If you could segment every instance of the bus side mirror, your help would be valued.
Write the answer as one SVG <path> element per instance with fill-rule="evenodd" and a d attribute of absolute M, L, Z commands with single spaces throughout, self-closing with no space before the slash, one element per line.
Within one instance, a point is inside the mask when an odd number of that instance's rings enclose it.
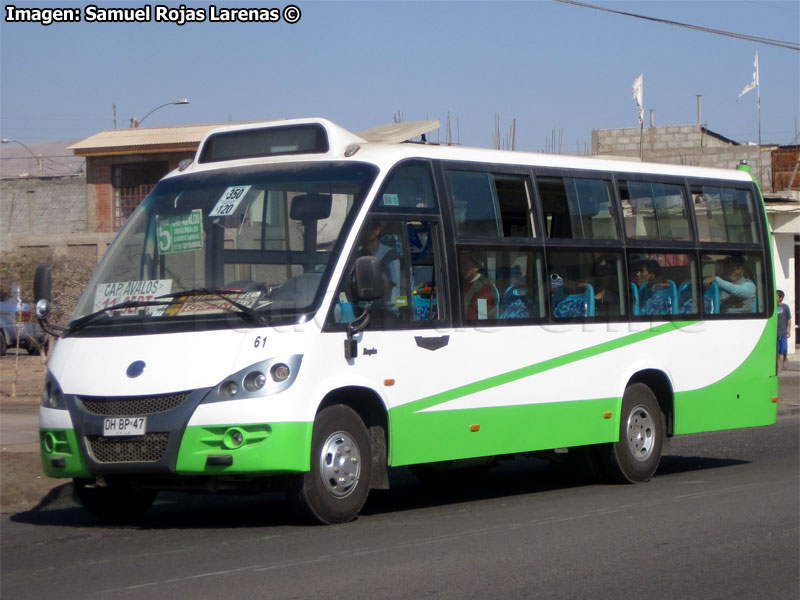
<path fill-rule="evenodd" d="M 357 259 L 355 265 L 355 274 L 356 292 L 359 299 L 367 301 L 371 301 L 376 300 L 382 297 L 384 293 L 382 276 L 380 263 L 379 259 L 373 256 L 364 256 Z"/>
<path fill-rule="evenodd" d="M 46 264 L 42 264 L 37 267 L 34 279 L 34 301 L 37 302 L 41 300 L 51 301 L 52 287 L 52 275 L 50 265 Z"/>
<path fill-rule="evenodd" d="M 50 313 L 51 308 L 52 284 L 52 274 L 50 265 L 46 264 L 42 264 L 37 267 L 34 278 L 34 291 L 35 313 L 40 322 L 46 320 Z M 51 333 L 48 329 L 44 330 Z"/>

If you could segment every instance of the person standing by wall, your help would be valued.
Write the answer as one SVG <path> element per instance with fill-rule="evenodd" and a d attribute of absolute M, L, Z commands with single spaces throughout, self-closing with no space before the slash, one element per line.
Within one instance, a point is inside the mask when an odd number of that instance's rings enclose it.
<path fill-rule="evenodd" d="M 785 366 L 788 350 L 788 340 L 791 330 L 791 312 L 789 306 L 783 303 L 784 293 L 782 290 L 777 290 L 777 302 L 778 322 L 777 331 L 778 335 L 777 342 L 777 367 L 778 371 L 782 370 Z"/>

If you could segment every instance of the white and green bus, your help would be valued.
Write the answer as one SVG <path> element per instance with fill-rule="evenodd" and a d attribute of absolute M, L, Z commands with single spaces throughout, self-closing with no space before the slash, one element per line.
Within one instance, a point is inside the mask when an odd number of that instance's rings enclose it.
<path fill-rule="evenodd" d="M 673 435 L 773 424 L 777 413 L 775 297 L 769 232 L 760 193 L 749 172 L 444 146 L 426 143 L 424 134 L 438 122 L 395 124 L 353 134 L 324 119 L 301 119 L 219 128 L 206 135 L 195 156 L 161 181 L 129 219 L 101 261 L 52 353 L 40 410 L 42 464 L 48 476 L 73 479 L 77 495 L 88 510 L 104 518 L 127 517 L 147 510 L 160 490 L 286 490 L 309 517 L 325 523 L 349 521 L 359 513 L 371 488 L 388 488 L 390 467 L 411 466 L 422 475 L 524 453 L 551 452 L 583 456 L 603 477 L 639 483 L 654 475 L 667 440 Z M 49 278 L 46 266 L 37 273 L 38 297 L 49 300 Z M 36 307 L 46 323 L 48 301 Z"/>

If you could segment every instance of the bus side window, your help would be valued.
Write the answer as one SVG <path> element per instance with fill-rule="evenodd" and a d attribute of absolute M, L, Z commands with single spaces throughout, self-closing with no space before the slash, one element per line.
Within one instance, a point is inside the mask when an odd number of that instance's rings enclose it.
<path fill-rule="evenodd" d="M 531 196 L 526 177 L 509 174 L 497 174 L 484 172 L 448 170 L 447 174 L 454 202 L 457 231 L 460 236 L 495 238 L 502 237 L 518 237 L 529 238 L 535 236 L 531 206 Z"/>
<path fill-rule="evenodd" d="M 631 294 L 631 312 L 634 317 L 659 317 L 666 318 L 672 315 L 698 315 L 700 311 L 701 296 L 697 286 L 698 276 L 695 257 L 690 253 L 668 252 L 643 252 L 634 252 L 629 255 L 629 275 Z"/>
<path fill-rule="evenodd" d="M 544 316 L 545 299 L 543 285 L 544 265 L 540 250 L 523 248 L 464 245 L 458 247 L 458 262 L 460 281 L 461 314 L 464 323 L 502 322 L 509 325 L 541 320 Z"/>
<path fill-rule="evenodd" d="M 758 228 L 758 222 L 754 208 L 752 195 L 749 190 L 726 188 L 710 186 L 694 186 L 692 190 L 699 237 L 699 241 L 746 243 L 758 243 L 760 239 Z"/>
<path fill-rule="evenodd" d="M 497 193 L 490 174 L 484 172 L 462 171 L 448 171 L 447 174 L 454 202 L 456 221 L 457 233 L 462 236 L 497 238 L 501 236 L 500 215 Z"/>
<path fill-rule="evenodd" d="M 626 314 L 626 305 L 625 300 L 628 296 L 621 287 L 625 280 L 623 268 L 624 263 L 621 251 L 596 251 L 553 249 L 548 252 L 547 261 L 551 287 L 550 291 L 553 316 L 558 320 L 566 319 L 599 317 L 614 320 Z"/>
<path fill-rule="evenodd" d="M 588 239 L 619 239 L 613 213 L 612 197 L 610 181 L 602 179 L 563 177 L 537 177 L 537 185 L 547 225 L 547 238 Z"/>
<path fill-rule="evenodd" d="M 702 279 L 706 297 L 714 297 L 716 304 L 706 304 L 706 314 L 744 314 L 764 313 L 766 309 L 765 287 L 764 283 L 765 275 L 761 257 L 754 253 L 738 253 L 720 254 L 703 253 L 702 258 Z"/>
<path fill-rule="evenodd" d="M 389 178 L 381 195 L 375 200 L 374 208 L 382 212 L 396 210 L 402 210 L 406 211 L 415 210 L 432 211 L 438 208 L 429 164 L 412 162 L 400 166 Z"/>
<path fill-rule="evenodd" d="M 639 182 L 622 180 L 619 185 L 626 236 L 630 239 L 679 240 L 685 241 L 692 239 L 685 199 L 685 191 L 683 186 L 656 182 Z"/>
<path fill-rule="evenodd" d="M 444 318 L 443 303 L 440 297 L 442 292 L 440 285 L 441 273 L 437 223 L 429 221 L 409 221 L 390 219 L 370 219 L 360 234 L 358 246 L 337 294 L 337 302 L 333 314 L 335 323 L 350 322 L 362 313 L 366 304 L 355 297 L 352 270 L 358 256 L 374 256 L 379 258 L 384 286 L 384 296 L 371 304 L 369 329 L 390 329 L 416 323 L 436 322 Z"/>

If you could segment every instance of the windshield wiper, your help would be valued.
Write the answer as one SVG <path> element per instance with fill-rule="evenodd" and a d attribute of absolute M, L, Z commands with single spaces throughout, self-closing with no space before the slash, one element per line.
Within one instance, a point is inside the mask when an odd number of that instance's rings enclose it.
<path fill-rule="evenodd" d="M 181 297 L 187 297 L 209 295 L 222 299 L 229 303 L 240 311 L 249 318 L 254 321 L 261 324 L 266 324 L 269 320 L 266 315 L 255 310 L 231 298 L 227 294 L 242 294 L 243 292 L 236 290 L 197 288 L 193 289 L 174 292 L 157 296 L 156 300 L 167 298 L 175 299 Z"/>
<path fill-rule="evenodd" d="M 137 307 L 158 306 L 162 306 L 171 303 L 168 301 L 163 301 L 154 300 L 150 301 L 128 301 L 103 308 L 79 318 L 69 323 L 65 335 L 78 330 L 99 316 L 109 312 Z"/>

